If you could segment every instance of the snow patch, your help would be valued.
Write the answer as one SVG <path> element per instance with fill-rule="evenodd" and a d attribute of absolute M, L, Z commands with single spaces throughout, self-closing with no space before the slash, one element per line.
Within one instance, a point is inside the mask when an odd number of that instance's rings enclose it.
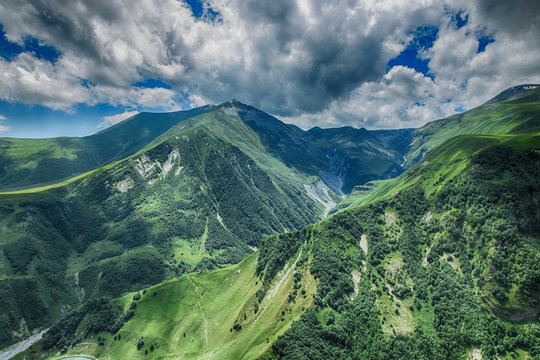
<path fill-rule="evenodd" d="M 424 219 L 425 222 L 429 224 L 430 221 L 433 215 L 431 212 L 428 212 Z"/>

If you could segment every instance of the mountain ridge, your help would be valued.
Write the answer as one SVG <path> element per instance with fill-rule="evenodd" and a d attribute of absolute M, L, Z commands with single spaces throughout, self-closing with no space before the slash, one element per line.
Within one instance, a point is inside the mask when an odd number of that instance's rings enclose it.
<path fill-rule="evenodd" d="M 86 339 L 99 344 L 107 336 L 107 347 L 77 346 L 69 353 L 89 352 L 98 356 L 111 356 L 108 349 L 135 357 L 143 355 L 135 346 L 144 334 L 143 350 L 154 352 L 158 343 L 164 348 L 155 355 L 172 356 L 179 339 L 167 338 L 168 330 L 140 325 L 151 318 L 168 323 L 165 307 L 177 304 L 167 293 L 185 293 L 185 302 L 173 315 L 194 342 L 187 357 L 213 356 L 207 345 L 214 341 L 238 356 L 278 358 L 295 353 L 308 353 L 310 348 L 333 358 L 379 350 L 368 342 L 356 349 L 343 334 L 355 334 L 355 338 L 373 338 L 390 352 L 394 343 L 402 340 L 414 348 L 422 338 L 441 354 L 451 357 L 463 356 L 464 346 L 437 324 L 449 324 L 449 318 L 465 319 L 470 313 L 448 315 L 443 309 L 459 308 L 458 297 L 447 295 L 451 305 L 441 306 L 438 299 L 446 290 L 438 284 L 448 283 L 482 318 L 474 329 L 493 337 L 493 344 L 470 332 L 459 333 L 469 346 L 482 347 L 482 352 L 519 351 L 534 354 L 534 342 L 518 339 L 510 333 L 535 334 L 529 315 L 516 325 L 516 309 L 525 309 L 535 317 L 535 267 L 538 209 L 533 209 L 538 194 L 537 173 L 540 135 L 536 129 L 540 105 L 534 101 L 538 88 L 519 96 L 438 121 L 416 130 L 374 131 L 350 128 L 304 130 L 286 124 L 255 108 L 233 101 L 209 108 L 172 125 L 143 146 L 137 142 L 135 154 L 59 184 L 0 196 L 0 306 L 6 310 L 0 317 L 0 344 L 14 342 L 13 330 L 22 334 L 63 317 L 38 346 L 61 350 Z M 229 283 L 243 299 L 235 303 L 227 292 L 216 294 L 225 274 L 232 279 L 246 270 L 247 288 L 240 282 Z M 232 314 L 220 314 L 212 305 L 214 298 L 226 303 Z M 354 190 L 334 213 L 328 213 L 347 189 Z M 226 320 L 213 331 L 203 325 L 225 315 Z M 356 331 L 356 318 L 365 319 L 367 335 Z M 486 324 L 507 329 L 502 338 L 489 330 Z M 254 346 L 249 356 L 234 344 Z M 132 291 L 143 291 L 139 314 L 136 296 Z M 263 330 L 257 317 L 269 317 Z M 128 341 L 110 340 L 111 332 Z M 418 156 L 407 165 L 404 156 Z M 370 179 L 376 179 L 380 185 L 371 187 Z M 454 349 L 438 342 L 444 338 Z M 27 319 L 25 327 L 20 328 L 20 319 Z M 363 195 L 353 189 L 361 184 Z M 194 314 L 207 317 L 203 323 Z"/>

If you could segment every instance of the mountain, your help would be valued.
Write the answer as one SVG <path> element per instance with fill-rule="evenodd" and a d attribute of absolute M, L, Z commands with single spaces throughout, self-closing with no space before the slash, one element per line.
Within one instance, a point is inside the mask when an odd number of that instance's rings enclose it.
<path fill-rule="evenodd" d="M 322 129 L 317 127 L 311 129 L 304 134 L 304 139 L 322 149 L 331 166 L 327 173 L 322 173 L 321 176 L 329 183 L 337 182 L 336 186 L 346 194 L 350 193 L 355 186 L 374 180 L 391 178 L 403 173 L 402 165 L 410 140 L 410 135 L 414 129 L 392 130 L 383 130 L 371 131 L 349 127 Z M 331 174 L 338 174 L 335 180 L 331 178 Z"/>
<path fill-rule="evenodd" d="M 466 112 L 443 119 L 431 122 L 413 132 L 409 150 L 406 156 L 405 168 L 408 168 L 417 163 L 427 152 L 451 138 L 460 135 L 471 134 L 494 135 L 509 133 L 539 131 L 540 127 L 540 87 L 536 85 L 523 85 L 508 89 L 483 105 Z"/>
<path fill-rule="evenodd" d="M 540 356 L 539 300 L 540 170 L 537 88 L 520 95 L 429 124 L 418 130 L 374 131 L 350 128 L 302 130 L 234 100 L 175 123 L 133 155 L 59 183 L 0 195 L 0 307 L 0 340 L 6 345 L 38 328 L 55 323 L 39 343 L 20 356 L 56 358 L 59 350 L 71 354 L 92 354 L 100 358 L 280 358 L 295 359 L 328 358 L 413 358 L 436 359 L 475 357 L 523 358 Z M 324 218 L 347 189 L 354 189 L 333 214 Z"/>
<path fill-rule="evenodd" d="M 384 146 L 389 138 L 407 137 L 401 131 L 371 134 L 353 137 L 334 136 L 335 145 L 315 141 L 313 134 L 284 123 L 252 107 L 233 101 L 214 107 L 204 107 L 192 111 L 167 114 L 140 114 L 88 138 L 23 140 L 5 139 L 6 153 L 12 160 L 8 177 L 21 179 L 19 186 L 30 180 L 40 185 L 46 177 L 40 171 L 49 170 L 50 179 L 63 177 L 72 168 L 44 166 L 54 158 L 60 165 L 69 160 L 78 166 L 78 171 L 88 170 L 94 162 L 83 162 L 84 155 L 107 149 L 98 157 L 87 156 L 109 164 L 56 183 L 0 194 L 0 239 L 1 267 L 0 290 L 3 294 L 0 304 L 5 311 L 0 320 L 0 344 L 7 344 L 60 317 L 66 310 L 104 296 L 116 297 L 185 273 L 209 270 L 237 263 L 258 247 L 261 240 L 267 236 L 299 229 L 325 216 L 340 199 L 338 195 L 352 183 L 380 176 L 394 163 L 391 159 L 374 171 L 366 163 L 349 176 L 342 164 L 359 164 L 358 155 Z M 15 170 L 28 163 L 37 164 L 30 178 Z M 378 162 L 385 156 L 395 158 L 399 150 L 390 149 L 387 155 L 379 149 Z M 77 156 L 71 160 L 74 144 L 84 144 L 89 153 L 78 147 Z M 54 151 L 37 151 L 45 143 L 52 144 Z M 343 186 L 329 180 L 341 178 L 348 180 Z M 29 157 L 21 157 L 26 147 L 30 152 Z M 143 129 L 142 135 L 134 131 L 139 127 Z M 328 152 L 338 153 L 331 160 Z M 12 145 L 19 141 L 27 146 Z"/>
<path fill-rule="evenodd" d="M 5 344 L 15 339 L 12 331 L 24 333 L 58 318 L 65 309 L 102 296 L 118 296 L 187 272 L 207 270 L 238 262 L 253 251 L 265 236 L 300 228 L 320 218 L 324 209 L 292 175 L 290 181 L 282 181 L 271 172 L 265 171 L 250 157 L 216 133 L 201 125 L 182 132 L 139 153 L 67 183 L 40 189 L 18 192 L 0 197 L 2 273 L 0 281 L 2 316 L 0 320 L 1 342 Z M 286 179 L 288 172 L 280 174 Z"/>
<path fill-rule="evenodd" d="M 282 358 L 293 359 L 343 358 L 360 359 L 441 359 L 470 357 L 531 358 L 540 355 L 540 329 L 538 325 L 540 272 L 539 261 L 540 212 L 538 207 L 540 183 L 540 133 L 499 136 L 463 136 L 450 140 L 427 155 L 424 161 L 393 181 L 392 189 L 366 205 L 348 209 L 300 231 L 266 238 L 256 254 L 252 254 L 238 265 L 208 273 L 187 275 L 68 315 L 45 336 L 42 346 L 59 348 L 80 341 L 68 354 L 92 354 L 100 358 L 171 358 L 178 356 L 187 359 L 213 358 L 226 359 Z"/>
<path fill-rule="evenodd" d="M 484 105 L 488 104 L 492 104 L 515 99 L 526 93 L 533 94 L 537 102 L 539 99 L 537 91 L 531 93 L 531 90 L 535 90 L 540 86 L 537 84 L 524 84 L 522 85 L 515 86 L 505 90 L 496 96 L 485 103 Z"/>
<path fill-rule="evenodd" d="M 157 137 L 174 125 L 183 120 L 211 110 L 213 106 L 205 106 L 191 110 L 164 114 L 142 113 L 134 116 L 129 119 L 90 136 L 80 138 L 74 137 L 64 137 L 44 139 L 34 139 L 0 138 L 0 191 L 16 190 L 55 183 L 103 166 L 132 155 L 142 149 Z"/>
<path fill-rule="evenodd" d="M 231 142 L 254 156 L 251 148 L 256 147 L 258 152 L 263 152 L 305 175 L 318 177 L 337 194 L 341 195 L 350 192 L 355 185 L 371 180 L 394 176 L 402 172 L 401 165 L 406 148 L 401 145 L 409 141 L 409 130 L 371 131 L 360 129 L 358 134 L 351 137 L 350 128 L 332 129 L 313 129 L 307 132 L 293 125 L 287 124 L 257 109 L 234 100 L 218 106 L 207 106 L 191 110 L 163 114 L 151 113 L 142 113 L 91 136 L 80 138 L 24 139 L 0 138 L 0 162 L 4 165 L 0 171 L 0 190 L 5 192 L 55 184 L 130 156 L 150 145 L 166 139 L 178 131 L 206 124 L 211 129 L 219 131 Z M 231 123 L 235 123 L 232 129 L 227 128 Z M 246 143 L 245 135 L 251 141 Z M 392 146 L 395 141 L 399 146 Z"/>

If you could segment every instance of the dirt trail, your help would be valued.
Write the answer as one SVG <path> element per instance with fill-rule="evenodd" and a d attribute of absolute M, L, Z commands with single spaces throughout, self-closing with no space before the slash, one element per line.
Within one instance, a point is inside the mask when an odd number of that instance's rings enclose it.
<path fill-rule="evenodd" d="M 281 286 L 288 277 L 288 276 L 291 272 L 291 271 L 295 269 L 296 265 L 300 258 L 302 254 L 303 248 L 305 247 L 306 243 L 305 237 L 304 239 L 304 244 L 300 250 L 298 255 L 296 259 L 292 265 L 288 268 L 286 272 L 281 278 L 277 284 L 275 285 L 270 289 L 265 302 L 263 309 L 266 308 L 268 302 L 273 299 L 279 290 Z M 302 233 L 301 235 L 303 237 L 304 237 Z"/>
<path fill-rule="evenodd" d="M 191 279 L 189 276 L 187 278 L 194 287 L 196 292 L 199 297 L 198 301 L 197 299 L 197 304 L 201 312 L 201 314 L 203 318 L 204 329 L 205 341 L 207 347 L 208 345 L 208 322 L 206 317 L 202 306 L 200 302 L 201 297 L 202 299 L 202 295 L 199 290 L 199 289 Z"/>
<path fill-rule="evenodd" d="M 200 251 L 198 252 L 202 255 L 204 253 L 205 249 L 205 245 L 208 234 L 208 217 L 206 220 L 205 229 L 203 234 L 201 238 Z"/>

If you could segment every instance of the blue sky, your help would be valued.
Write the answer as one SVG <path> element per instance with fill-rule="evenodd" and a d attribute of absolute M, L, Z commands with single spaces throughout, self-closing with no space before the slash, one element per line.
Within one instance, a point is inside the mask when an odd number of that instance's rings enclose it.
<path fill-rule="evenodd" d="M 272 2 L 231 0 L 188 1 L 164 0 L 157 6 L 134 2 L 127 12 L 120 0 L 96 1 L 79 6 L 57 0 L 31 1 L 23 8 L 18 1 L 10 0 L 0 6 L 0 136 L 28 137 L 79 136 L 89 135 L 140 111 L 175 111 L 236 98 L 304 128 L 348 125 L 371 128 L 418 127 L 429 121 L 477 106 L 506 88 L 521 83 L 540 82 L 539 50 L 538 3 L 526 0 L 512 7 L 503 1 L 412 1 L 405 4 L 396 0 L 368 3 L 339 0 L 321 8 L 316 0 L 277 0 Z"/>

